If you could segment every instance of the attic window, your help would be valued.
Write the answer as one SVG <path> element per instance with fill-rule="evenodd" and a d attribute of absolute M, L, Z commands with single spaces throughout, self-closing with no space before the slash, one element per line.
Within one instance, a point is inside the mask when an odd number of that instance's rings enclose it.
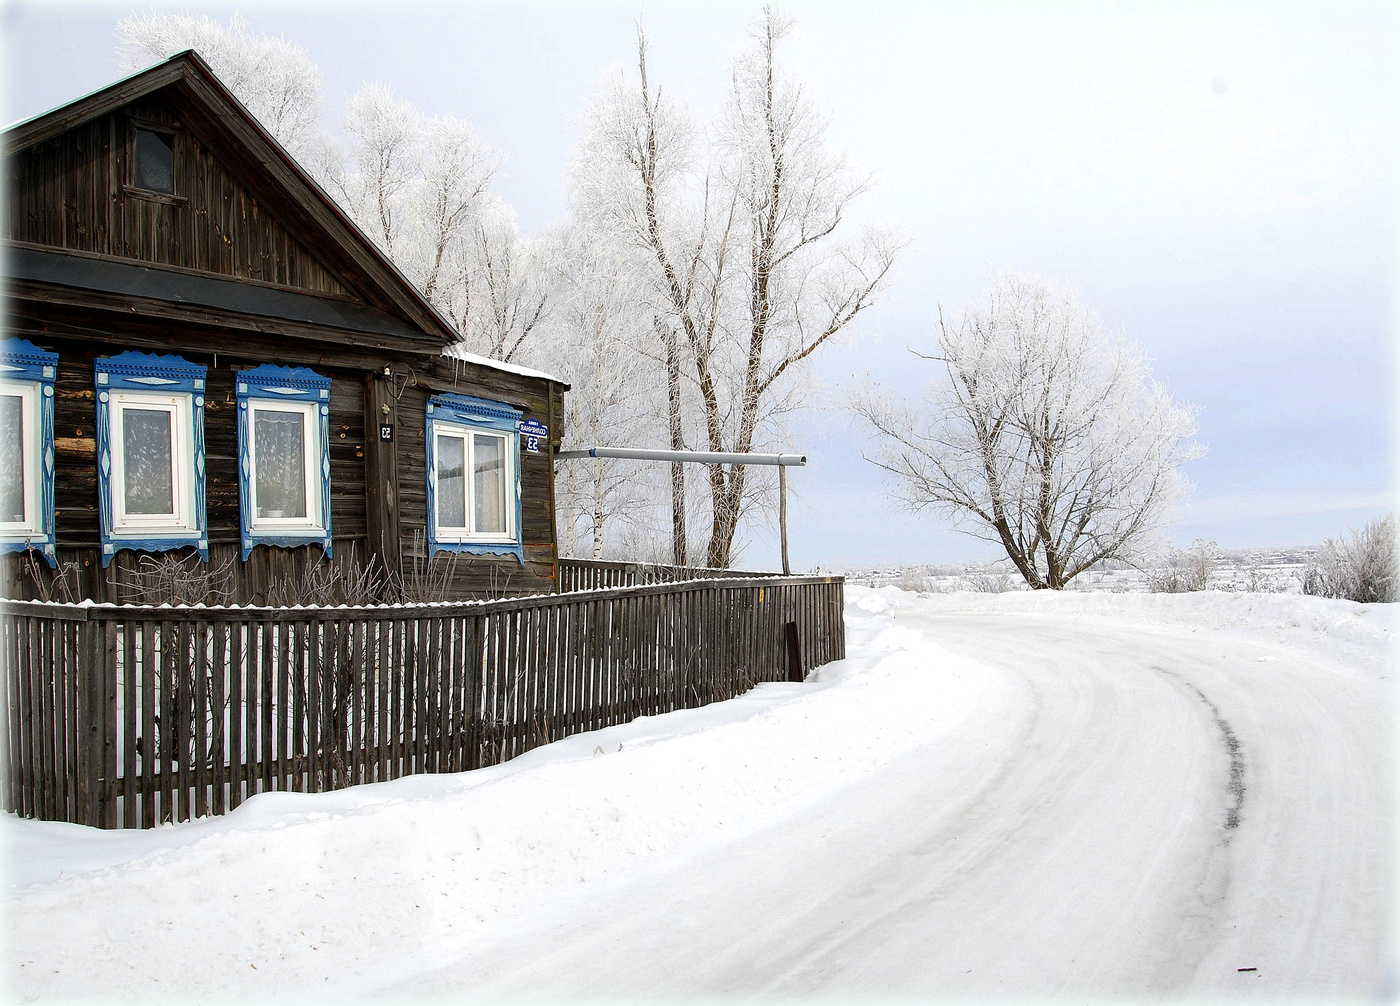
<path fill-rule="evenodd" d="M 135 131 L 134 184 L 136 188 L 167 194 L 174 194 L 173 173 L 174 163 L 173 136 L 138 127 Z"/>

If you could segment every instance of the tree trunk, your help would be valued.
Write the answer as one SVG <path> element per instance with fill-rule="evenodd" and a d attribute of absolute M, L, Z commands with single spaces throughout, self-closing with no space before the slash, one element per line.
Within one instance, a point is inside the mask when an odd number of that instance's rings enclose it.
<path fill-rule="evenodd" d="M 593 462 L 594 466 L 593 492 L 594 502 L 592 515 L 593 527 L 593 558 L 599 561 L 602 557 L 603 516 L 602 499 L 602 464 L 601 459 L 594 458 Z"/>
<path fill-rule="evenodd" d="M 681 420 L 680 359 L 677 350 L 675 329 L 667 323 L 664 334 L 667 368 L 668 417 L 671 450 L 684 450 Z M 674 461 L 671 465 L 671 486 L 673 561 L 676 566 L 686 566 L 688 556 L 684 464 Z"/>

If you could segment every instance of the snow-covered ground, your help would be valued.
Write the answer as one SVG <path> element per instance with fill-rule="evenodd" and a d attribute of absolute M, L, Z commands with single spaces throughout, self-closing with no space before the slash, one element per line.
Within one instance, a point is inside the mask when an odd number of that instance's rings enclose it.
<path fill-rule="evenodd" d="M 994 593 L 1030 589 L 1008 560 L 990 562 L 851 568 L 840 569 L 849 582 L 870 587 L 893 586 L 916 592 L 952 593 L 969 591 Z M 1299 593 L 1302 589 L 1302 576 L 1316 547 L 1222 549 L 1210 542 L 1207 549 L 1211 559 L 1207 585 L 1213 590 L 1276 593 Z M 1067 587 L 1069 591 L 1151 592 L 1154 566 L 1136 568 L 1122 562 L 1107 561 L 1074 578 Z"/>
<path fill-rule="evenodd" d="M 767 684 L 733 701 L 571 738 L 502 766 L 458 776 L 421 777 L 323 795 L 264 794 L 228 816 L 144 833 L 100 833 L 72 826 L 3 820 L 10 875 L 6 973 L 15 1000 L 419 997 L 431 995 L 608 999 L 720 994 L 957 997 L 1367 997 L 1395 992 L 1391 936 L 1392 608 L 1281 594 L 910 593 L 850 586 L 847 591 L 848 660 L 819 669 L 805 685 Z"/>

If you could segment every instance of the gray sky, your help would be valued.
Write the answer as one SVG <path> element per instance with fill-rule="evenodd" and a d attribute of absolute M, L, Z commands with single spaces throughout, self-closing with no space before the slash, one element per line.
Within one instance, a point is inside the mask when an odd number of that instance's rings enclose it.
<path fill-rule="evenodd" d="M 1311 543 L 1383 511 L 1393 497 L 1396 247 L 1397 17 L 1385 4 L 1174 5 L 1126 3 L 1084 4 L 793 4 L 799 30 L 781 53 L 830 116 L 829 141 L 875 175 L 879 186 L 859 205 L 859 217 L 900 226 L 911 241 L 893 290 L 849 341 L 824 354 L 816 403 L 838 401 L 841 387 L 866 376 L 911 395 L 934 375 L 904 347 L 926 345 L 938 304 L 954 311 L 1001 268 L 1062 277 L 1114 328 L 1145 347 L 1158 379 L 1197 407 L 1208 456 L 1187 469 L 1199 488 L 1170 533 L 1179 544 L 1204 536 L 1227 546 Z M 561 176 L 583 100 L 606 65 L 630 61 L 635 6 L 622 4 L 328 5 L 291 2 L 277 4 L 181 4 L 171 8 L 222 17 L 239 10 L 260 30 L 303 44 L 325 76 L 327 120 L 364 80 L 384 80 L 426 112 L 464 115 L 510 158 L 497 190 L 514 206 L 527 235 L 565 212 Z M 792 448 L 809 451 L 813 463 L 790 481 L 802 497 L 791 512 L 795 565 L 950 561 L 996 554 L 937 520 L 893 511 L 877 471 L 859 457 L 869 442 L 840 412 L 815 413 Z M 106 84 L 117 75 L 112 27 L 132 6 L 6 4 L 6 122 L 33 114 Z M 654 78 L 705 116 L 715 110 L 757 4 L 646 5 Z M 744 560 L 760 566 L 775 562 L 776 544 L 760 531 Z"/>

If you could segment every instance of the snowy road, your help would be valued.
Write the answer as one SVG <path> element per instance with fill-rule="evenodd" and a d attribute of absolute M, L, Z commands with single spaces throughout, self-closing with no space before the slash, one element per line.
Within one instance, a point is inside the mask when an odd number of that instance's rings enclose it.
<path fill-rule="evenodd" d="M 1301 598 L 1262 599 L 1236 614 L 1231 597 L 1146 600 L 1119 616 L 1106 600 L 970 597 L 963 603 L 851 588 L 852 658 L 804 686 L 765 686 L 738 702 L 575 739 L 483 784 L 392 783 L 369 805 L 342 794 L 282 798 L 284 807 L 202 825 L 207 834 L 165 828 L 169 848 L 14 890 L 10 915 L 16 993 L 106 991 L 147 997 L 175 978 L 181 960 L 204 962 L 193 988 L 234 994 L 601 997 L 674 995 L 1127 996 L 1370 998 L 1391 988 L 1390 881 L 1392 770 L 1388 611 Z M 202 881 L 199 914 L 163 890 Z M 161 939 L 115 917 L 125 908 L 159 927 Z M 407 833 L 419 835 L 427 851 L 388 850 Z M 446 899 L 428 919 L 420 907 L 429 897 Z M 132 967 L 142 949 L 165 963 Z M 74 919 L 110 913 L 96 930 Z M 120 957 L 122 974 L 93 974 Z"/>

